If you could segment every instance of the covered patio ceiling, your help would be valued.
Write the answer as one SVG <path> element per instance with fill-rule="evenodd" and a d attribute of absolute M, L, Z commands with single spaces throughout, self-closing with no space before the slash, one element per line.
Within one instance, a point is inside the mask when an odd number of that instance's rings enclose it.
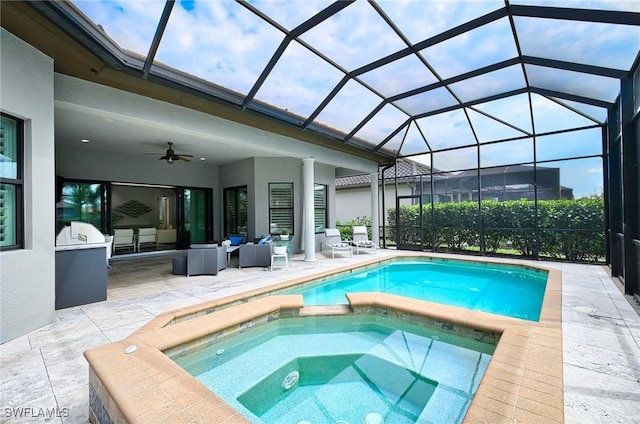
<path fill-rule="evenodd" d="M 607 119 L 607 108 L 614 103 L 620 91 L 620 79 L 628 78 L 640 59 L 640 1 L 513 0 L 479 1 L 325 1 L 301 2 L 279 1 L 186 1 L 114 1 L 30 2 L 31 6 L 54 22 L 112 68 L 147 80 L 199 93 L 240 111 L 249 111 L 322 136 L 334 143 L 353 146 L 392 159 L 398 157 L 423 158 L 434 152 L 556 134 L 575 129 L 598 130 Z"/>

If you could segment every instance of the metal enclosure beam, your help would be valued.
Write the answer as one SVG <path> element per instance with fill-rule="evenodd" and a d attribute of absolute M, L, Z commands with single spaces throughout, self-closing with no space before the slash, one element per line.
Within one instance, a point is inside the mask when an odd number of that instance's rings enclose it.
<path fill-rule="evenodd" d="M 640 215 L 637 209 L 640 207 L 638 181 L 640 181 L 640 173 L 638 169 L 638 121 L 634 120 L 633 91 L 633 78 L 622 79 L 620 100 L 621 104 L 620 108 L 621 114 L 620 118 L 622 123 L 622 171 L 623 200 L 624 268 L 624 279 L 625 293 L 634 294 L 639 292 L 638 275 L 638 256 L 636 256 L 636 247 L 635 240 L 640 240 L 640 230 L 639 225 Z"/>
<path fill-rule="evenodd" d="M 608 203 L 610 198 L 609 175 L 609 162 L 608 129 L 607 125 L 603 125 L 601 133 L 602 141 L 602 148 L 603 156 L 602 160 L 603 172 L 603 198 L 605 201 L 604 205 L 605 233 L 605 255 L 607 264 L 611 264 L 612 259 L 611 252 L 611 241 L 609 229 L 611 228 L 610 210 Z"/>
<path fill-rule="evenodd" d="M 609 221 L 610 225 L 608 229 L 609 242 L 611 246 L 611 271 L 613 276 L 621 276 L 623 272 L 623 253 L 620 248 L 620 244 L 618 240 L 618 235 L 622 233 L 623 220 L 622 213 L 622 186 L 621 157 L 621 145 L 619 137 L 617 120 L 616 107 L 613 106 L 608 109 L 608 146 L 606 159 L 608 162 L 608 192 L 607 205 L 609 212 Z"/>
<path fill-rule="evenodd" d="M 146 80 L 153 62 L 170 16 L 175 0 L 167 0 L 164 8 L 153 39 L 145 62 L 142 71 L 142 78 Z"/>

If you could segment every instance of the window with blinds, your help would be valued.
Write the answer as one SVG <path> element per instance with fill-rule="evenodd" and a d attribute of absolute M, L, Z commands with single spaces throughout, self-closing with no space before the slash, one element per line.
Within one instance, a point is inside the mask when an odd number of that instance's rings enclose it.
<path fill-rule="evenodd" d="M 18 249 L 23 247 L 23 181 L 22 177 L 23 167 L 23 122 L 2 113 L 0 127 L 0 250 Z"/>
<path fill-rule="evenodd" d="M 314 225 L 316 234 L 324 233 L 325 229 L 328 224 L 328 205 L 327 194 L 328 190 L 327 185 L 315 184 L 314 187 Z"/>
<path fill-rule="evenodd" d="M 225 236 L 232 234 L 247 234 L 248 210 L 248 205 L 247 186 L 225 188 L 224 193 L 224 201 L 225 205 L 224 214 L 224 228 Z"/>
<path fill-rule="evenodd" d="M 294 226 L 293 213 L 294 198 L 293 197 L 293 183 L 269 183 L 269 211 L 270 233 L 275 235 L 284 234 L 292 234 Z"/>

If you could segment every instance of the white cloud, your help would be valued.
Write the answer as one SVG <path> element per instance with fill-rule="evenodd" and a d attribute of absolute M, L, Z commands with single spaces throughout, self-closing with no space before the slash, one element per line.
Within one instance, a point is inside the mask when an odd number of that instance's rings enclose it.
<path fill-rule="evenodd" d="M 403 124 L 409 117 L 392 105 L 386 104 L 356 135 L 356 137 L 371 141 L 374 146 L 381 142 L 395 130 Z"/>
<path fill-rule="evenodd" d="M 540 95 L 534 94 L 531 96 L 532 100 L 533 112 L 536 124 L 536 130 L 538 133 L 554 131 L 593 125 L 593 122 L 582 116 Z"/>
<path fill-rule="evenodd" d="M 425 118 L 419 119 L 418 124 L 432 149 L 436 150 L 446 148 L 458 146 L 475 144 L 476 141 L 470 128 L 465 113 L 461 110 L 449 112 Z"/>
<path fill-rule="evenodd" d="M 146 55 L 153 39 L 165 2 L 159 0 L 153 1 L 93 1 L 81 0 L 73 3 L 95 23 L 103 27 L 107 35 L 111 38 L 121 47 L 139 54 Z"/>
<path fill-rule="evenodd" d="M 383 100 L 375 95 L 358 83 L 351 79 L 319 115 L 317 121 L 328 125 L 348 133 L 372 111 Z"/>
<path fill-rule="evenodd" d="M 512 90 L 524 88 L 526 84 L 522 70 L 521 65 L 515 65 L 503 69 L 485 74 L 453 84 L 450 87 L 457 96 L 463 101 L 471 101 L 497 94 L 507 92 Z"/>
<path fill-rule="evenodd" d="M 528 96 L 526 93 L 519 95 L 493 101 L 474 106 L 477 109 L 489 114 L 513 125 L 525 131 L 531 132 L 531 121 Z"/>
<path fill-rule="evenodd" d="M 256 98 L 304 116 L 310 115 L 342 78 L 344 74 L 296 42 L 292 42 L 274 68 L 257 94 Z"/>
<path fill-rule="evenodd" d="M 340 65 L 347 69 L 351 70 L 381 58 L 406 47 L 400 38 L 394 34 L 383 20 L 366 1 L 359 1 L 352 4 L 306 33 L 301 38 L 325 54 L 332 58 Z"/>
<path fill-rule="evenodd" d="M 569 21 L 536 18 L 516 17 L 515 24 L 523 52 L 526 55 L 603 66 L 618 69 L 629 69 L 640 46 L 640 30 L 637 26 L 617 25 L 601 23 Z"/>
<path fill-rule="evenodd" d="M 505 60 L 517 57 L 517 52 L 508 19 L 501 19 L 437 44 L 421 51 L 429 63 L 442 78 L 449 78 L 476 69 Z"/>
<path fill-rule="evenodd" d="M 277 22 L 289 30 L 293 29 L 330 5 L 334 1 L 328 0 L 259 0 L 255 1 L 251 4 L 264 12 Z"/>
<path fill-rule="evenodd" d="M 412 54 L 361 75 L 360 78 L 366 83 L 370 85 L 384 95 L 389 97 L 436 82 L 438 81 L 431 71 L 419 60 L 417 56 Z"/>
<path fill-rule="evenodd" d="M 412 43 L 416 44 L 437 34 L 502 7 L 504 7 L 504 1 L 500 0 L 477 1 L 461 0 L 438 1 L 434 0 L 412 1 L 406 0 L 402 1 L 386 0 L 379 3 L 383 10 L 390 16 Z"/>
<path fill-rule="evenodd" d="M 169 65 L 223 86 L 246 94 L 252 86 L 283 38 L 283 34 L 257 17 L 240 5 L 234 3 L 212 2 L 196 2 L 193 10 L 189 11 L 175 5 L 157 54 L 157 59 Z"/>

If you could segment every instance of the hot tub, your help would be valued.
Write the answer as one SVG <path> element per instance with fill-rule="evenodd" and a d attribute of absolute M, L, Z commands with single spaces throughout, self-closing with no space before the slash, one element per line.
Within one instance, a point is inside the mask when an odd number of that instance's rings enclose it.
<path fill-rule="evenodd" d="M 326 316 L 311 316 L 278 319 L 227 338 L 220 339 L 196 349 L 167 352 L 172 359 L 249 420 L 255 423 L 339 422 L 360 423 L 368 416 L 380 416 L 385 422 L 399 424 L 421 422 L 461 422 L 493 354 L 496 341 L 495 334 L 483 332 L 474 334 L 456 333 L 431 325 L 412 323 L 407 320 L 373 313 Z"/>

